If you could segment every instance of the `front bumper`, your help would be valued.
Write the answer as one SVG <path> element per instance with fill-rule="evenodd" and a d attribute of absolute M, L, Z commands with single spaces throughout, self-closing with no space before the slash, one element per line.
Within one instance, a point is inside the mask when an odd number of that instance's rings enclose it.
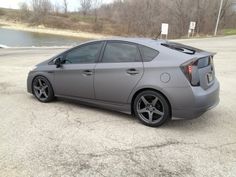
<path fill-rule="evenodd" d="M 220 85 L 217 79 L 216 78 L 215 82 L 209 89 L 205 90 L 200 87 L 195 87 L 179 88 L 175 89 L 175 94 L 171 96 L 172 109 L 172 115 L 173 117 L 184 118 L 189 118 L 189 119 L 198 117 L 204 113 L 208 110 L 214 108 L 219 102 L 220 101 L 219 96 Z"/>
<path fill-rule="evenodd" d="M 27 84 L 26 82 L 27 86 L 27 92 L 32 94 L 32 86 L 33 76 L 30 71 L 27 78 Z"/>

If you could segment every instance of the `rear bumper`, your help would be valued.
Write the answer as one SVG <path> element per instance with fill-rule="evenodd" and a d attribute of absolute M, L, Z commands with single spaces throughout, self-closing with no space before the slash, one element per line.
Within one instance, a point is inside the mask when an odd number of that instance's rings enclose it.
<path fill-rule="evenodd" d="M 220 86 L 218 81 L 216 78 L 215 82 L 209 89 L 205 90 L 200 87 L 193 87 L 177 89 L 179 93 L 177 93 L 177 96 L 172 96 L 172 101 L 174 98 L 174 103 L 172 106 L 172 113 L 173 117 L 185 118 L 189 118 L 190 119 L 198 117 L 204 113 L 208 110 L 213 108 L 220 102 L 219 95 Z M 182 96 L 182 99 L 179 98 Z"/>
<path fill-rule="evenodd" d="M 173 117 L 188 119 L 193 119 L 198 117 L 205 113 L 207 111 L 213 108 L 218 105 L 219 101 L 218 99 L 218 101 L 213 104 L 213 105 L 200 108 L 191 109 L 185 110 L 186 109 L 179 110 L 181 109 L 175 109 L 171 111 L 173 111 L 172 113 Z"/>

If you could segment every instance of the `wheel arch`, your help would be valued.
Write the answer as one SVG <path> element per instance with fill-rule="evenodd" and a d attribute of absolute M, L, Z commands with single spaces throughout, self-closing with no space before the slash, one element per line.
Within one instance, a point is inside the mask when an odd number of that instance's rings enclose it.
<path fill-rule="evenodd" d="M 53 96 L 55 94 L 54 89 L 54 88 L 50 79 L 48 79 L 48 77 L 42 74 L 36 74 L 38 75 L 34 75 L 32 78 L 31 85 L 31 91 L 33 95 L 34 93 L 33 87 L 33 83 L 35 79 L 35 78 L 40 77 L 44 77 L 46 80 L 47 78 L 47 80 L 49 83 L 52 89 L 53 93 Z"/>
<path fill-rule="evenodd" d="M 154 91 L 162 95 L 166 100 L 169 106 L 170 110 L 170 116 L 172 116 L 172 107 L 168 98 L 164 93 L 159 90 L 152 88 L 144 88 L 137 90 L 133 95 L 131 101 L 131 114 L 134 115 L 134 109 L 133 107 L 134 101 L 138 94 L 144 91 L 148 91 L 148 90 L 150 91 Z"/>

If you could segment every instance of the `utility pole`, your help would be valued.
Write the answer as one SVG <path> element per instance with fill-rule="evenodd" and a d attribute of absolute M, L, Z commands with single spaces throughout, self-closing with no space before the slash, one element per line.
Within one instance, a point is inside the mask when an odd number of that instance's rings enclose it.
<path fill-rule="evenodd" d="M 219 10 L 216 24 L 215 29 L 214 36 L 216 36 L 217 35 L 218 27 L 220 19 L 220 17 L 222 9 L 223 4 L 223 0 L 221 0 L 220 6 Z"/>

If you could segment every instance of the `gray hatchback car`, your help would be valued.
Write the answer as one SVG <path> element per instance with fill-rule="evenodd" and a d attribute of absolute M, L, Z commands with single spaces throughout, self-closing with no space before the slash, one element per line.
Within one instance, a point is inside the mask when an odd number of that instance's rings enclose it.
<path fill-rule="evenodd" d="M 56 97 L 61 97 L 78 100 L 82 102 L 121 112 L 135 115 L 144 124 L 150 126 L 159 126 L 171 119 L 171 117 L 188 118 L 196 118 L 219 103 L 219 83 L 216 78 L 213 62 L 214 53 L 208 52 L 188 46 L 177 43 L 161 40 L 157 40 L 138 38 L 114 38 L 87 42 L 61 53 L 54 57 L 37 65 L 28 75 L 27 86 L 28 92 L 34 94 L 37 99 L 42 102 L 47 102 L 51 101 Z"/>

